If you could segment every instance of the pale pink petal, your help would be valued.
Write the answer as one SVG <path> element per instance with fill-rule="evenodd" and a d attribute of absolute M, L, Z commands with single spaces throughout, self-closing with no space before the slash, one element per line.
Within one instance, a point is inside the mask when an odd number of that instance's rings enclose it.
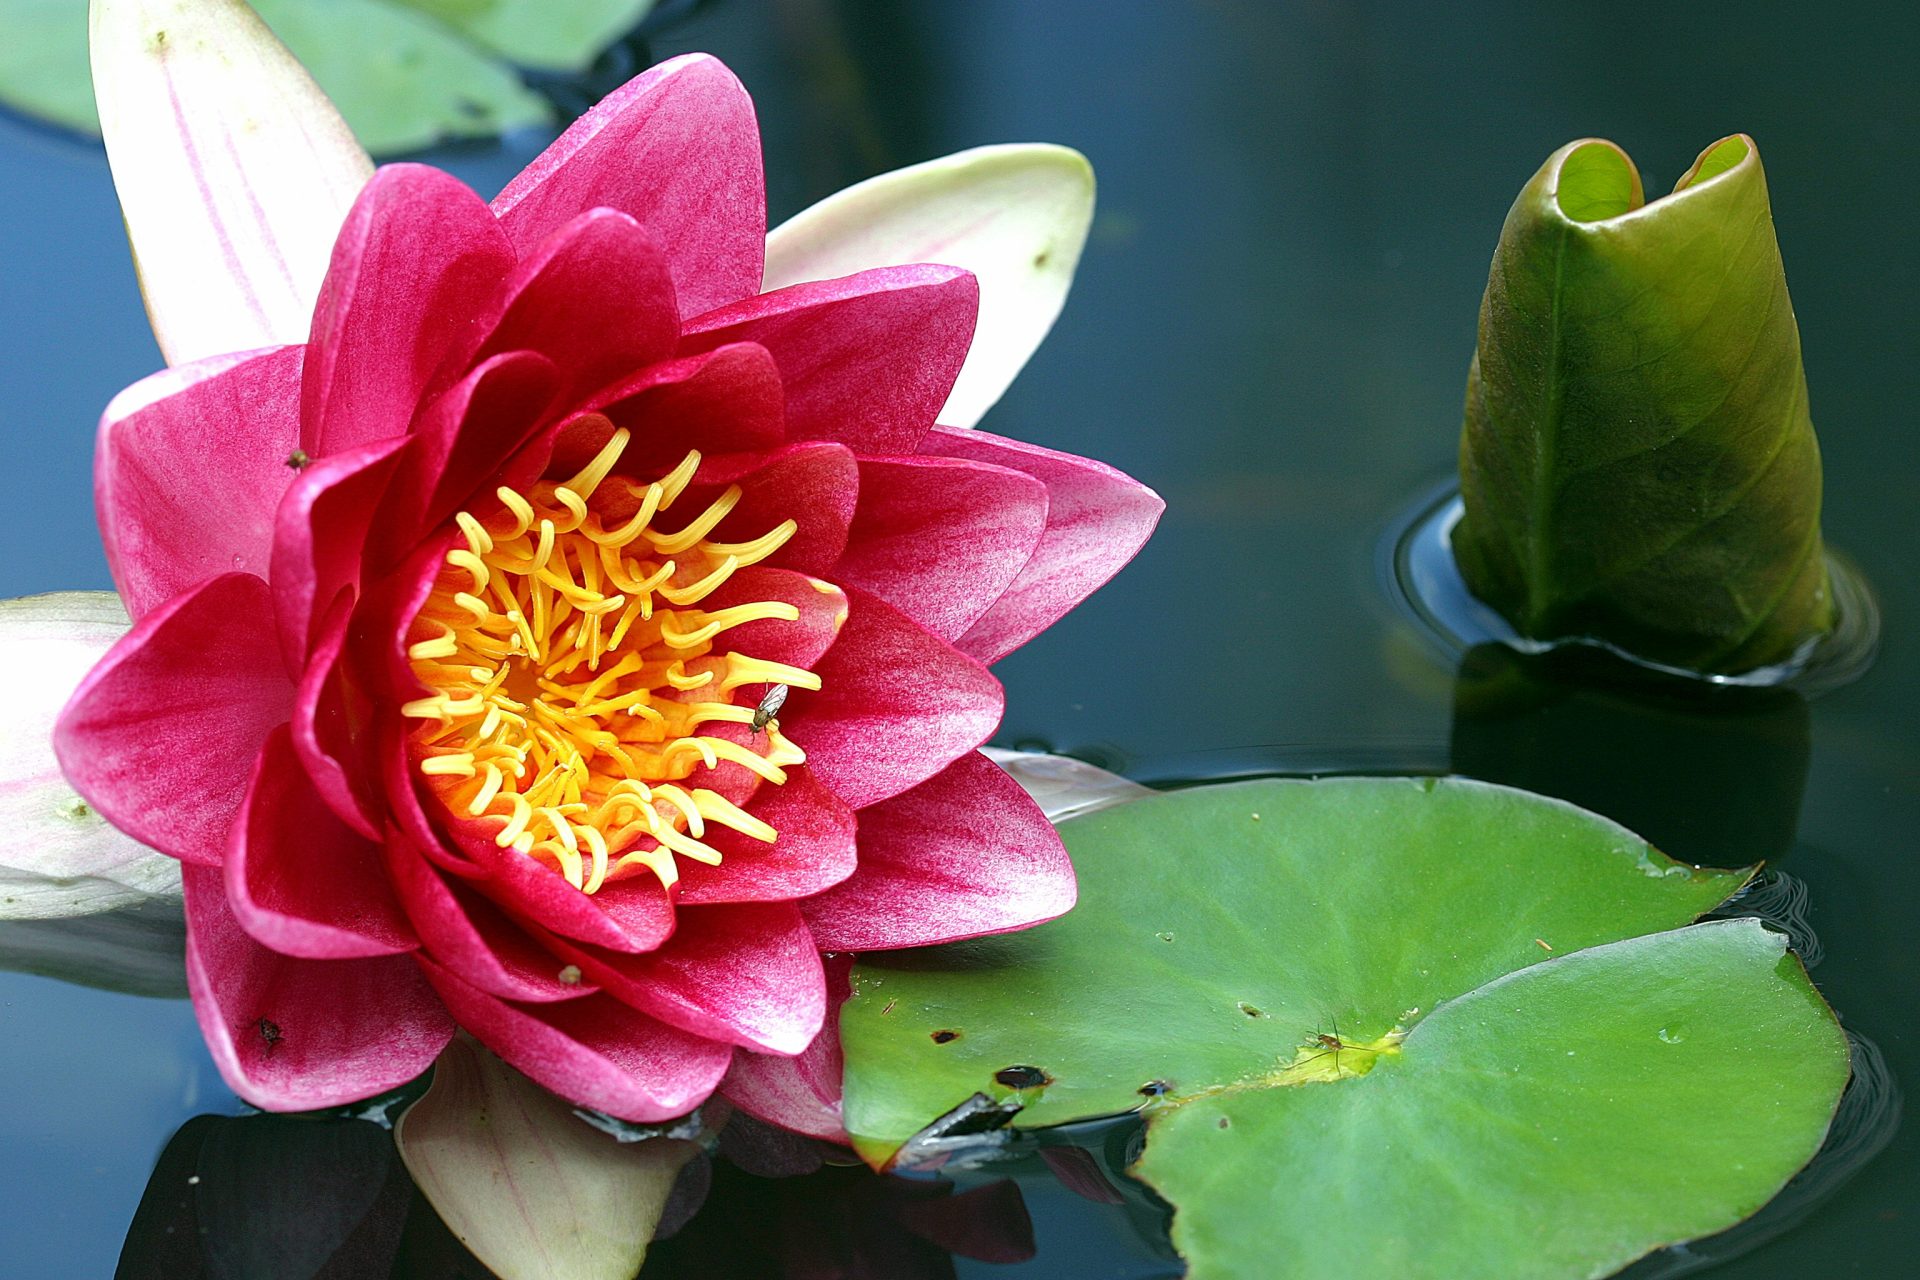
<path fill-rule="evenodd" d="M 452 1037 L 453 1022 L 409 956 L 337 960 L 296 959 L 264 947 L 241 928 L 229 910 L 220 871 L 190 866 L 184 871 L 188 928 L 187 979 L 201 1031 L 224 1080 L 246 1101 L 268 1110 L 294 1111 L 336 1106 L 369 1097 L 409 1081 L 424 1071 Z"/>
<path fill-rule="evenodd" d="M 385 842 L 386 862 L 394 886 L 429 956 L 469 984 L 500 999 L 524 1002 L 549 1002 L 593 995 L 599 988 L 586 981 L 565 982 L 561 976 L 567 964 L 539 946 L 524 928 L 486 900 L 431 864 L 410 840 L 396 832 Z"/>
<path fill-rule="evenodd" d="M 397 954 L 412 950 L 419 944 L 389 883 L 378 847 L 346 826 L 323 801 L 304 772 L 285 725 L 270 734 L 255 766 L 223 867 L 229 904 L 240 925 L 259 942 L 284 955 L 323 961 Z"/>
<path fill-rule="evenodd" d="M 80 800 L 61 772 L 53 750 L 53 733 L 59 711 L 87 672 L 130 627 L 124 605 L 113 592 L 64 592 L 0 601 L 0 705 L 6 706 L 7 722 L 0 734 L 0 825 L 10 836 L 0 855 L 0 921 L 78 916 L 134 904 L 156 895 L 178 896 L 179 862 L 126 837 Z M 844 856 L 850 873 L 853 853 L 850 829 Z"/>
<path fill-rule="evenodd" d="M 240 570 L 264 576 L 268 572 L 276 505 L 296 476 L 288 461 L 298 442 L 298 406 L 303 348 L 282 348 L 210 358 L 143 380 L 113 399 L 101 421 L 96 449 L 95 502 L 110 569 L 134 619 L 214 575 Z"/>
<path fill-rule="evenodd" d="M 859 506 L 849 533 L 846 552 L 831 573 L 835 581 L 872 592 L 942 639 L 953 641 L 966 632 L 997 601 L 1030 560 L 1047 524 L 1047 485 L 1019 471 L 964 460 L 931 458 L 865 458 L 860 463 Z"/>
<path fill-rule="evenodd" d="M 974 332 L 978 290 L 970 274 L 943 266 L 908 266 L 869 271 L 843 279 L 798 285 L 750 298 L 686 322 L 682 351 L 695 352 L 743 340 L 767 347 L 779 368 L 785 392 L 788 439 L 835 440 L 865 454 L 912 454 L 932 424 L 961 367 Z"/>
<path fill-rule="evenodd" d="M 931 634 L 891 606 L 863 592 L 849 592 L 851 617 L 826 656 L 813 668 L 823 681 L 820 692 L 793 690 L 781 718 L 784 731 L 808 754 L 808 763 L 820 781 L 856 810 L 910 789 L 974 750 L 998 727 L 1005 701 L 1001 685 L 981 664 Z"/>
<path fill-rule="evenodd" d="M 1144 546 L 1165 507 L 1159 495 L 1118 471 L 1099 462 L 976 431 L 939 427 L 920 446 L 923 454 L 967 459 L 1022 471 L 1046 483 L 1049 495 L 1047 530 L 1028 565 L 998 602 L 956 642 L 963 651 L 991 663 L 1033 638 L 1116 574 Z"/>
<path fill-rule="evenodd" d="M 235 573 L 217 577 L 144 617 L 88 674 L 61 715 L 53 742 L 64 773 L 77 791 L 120 830 L 144 843 L 191 863 L 218 865 L 254 763 L 270 731 L 288 720 L 294 689 L 280 660 L 267 584 L 250 575 Z"/>
<path fill-rule="evenodd" d="M 681 908 L 675 936 L 656 951 L 636 956 L 573 945 L 555 937 L 549 945 L 616 1000 L 702 1038 L 777 1053 L 798 1053 L 819 1033 L 826 1003 L 825 984 L 818 951 L 798 909 L 789 902 Z"/>
<path fill-rule="evenodd" d="M 757 901 L 789 901 L 821 892 L 851 875 L 856 865 L 856 824 L 853 812 L 814 778 L 811 769 L 789 766 L 784 785 L 758 787 L 745 809 L 777 832 L 771 845 L 711 823 L 704 841 L 723 855 L 718 867 L 681 859 L 678 902 L 685 906 Z"/>
<path fill-rule="evenodd" d="M 405 433 L 435 372 L 451 350 L 470 350 L 482 340 L 483 315 L 516 263 L 513 248 L 484 202 L 458 179 L 426 165 L 402 164 L 380 168 L 355 201 L 337 240 L 312 322 L 303 391 L 303 443 L 310 455 L 322 457 Z"/>
<path fill-rule="evenodd" d="M 511 1065 L 564 1099 L 634 1122 L 651 1123 L 684 1115 L 706 1099 L 726 1070 L 732 1053 L 727 1046 L 684 1033 L 635 1011 L 604 994 L 557 1004 L 523 1006 L 497 1000 L 423 957 L 418 962 L 462 1026 Z"/>
<path fill-rule="evenodd" d="M 980 147 L 880 175 L 831 195 L 769 233 L 765 288 L 774 289 L 802 281 L 833 278 L 876 267 L 928 262 L 964 268 L 980 280 L 980 323 L 964 367 L 939 417 L 945 424 L 970 428 L 1000 397 L 1049 330 L 1063 305 L 1091 222 L 1095 179 L 1085 157 L 1067 148 L 1043 143 Z"/>
<path fill-rule="evenodd" d="M 1061 915 L 1075 903 L 1074 871 L 1058 835 L 1033 800 L 1004 771 L 978 754 L 969 754 L 915 789 L 860 811 L 860 865 L 849 880 L 801 904 L 821 948 L 832 950 L 868 950 L 927 945 L 1020 929 Z"/>
<path fill-rule="evenodd" d="M 242 0 L 94 0 L 91 9 L 92 77 L 102 130 L 155 335 L 170 365 L 226 352 L 304 340 L 335 235 L 372 165 L 325 94 Z"/>
<path fill-rule="evenodd" d="M 526 251 L 585 210 L 604 206 L 627 214 L 654 233 L 669 255 L 673 280 L 684 314 L 695 314 L 756 293 L 764 261 L 765 205 L 759 140 L 751 100 L 730 70 L 709 55 L 693 54 L 667 60 L 616 90 L 575 123 L 501 192 L 491 205 L 516 245 Z"/>
<path fill-rule="evenodd" d="M 562 402 L 572 406 L 646 365 L 673 354 L 680 321 L 666 252 L 657 236 L 625 214 L 603 207 L 581 213 L 525 255 L 506 284 L 478 359 L 518 350 L 535 351 L 552 359 L 567 378 Z"/>

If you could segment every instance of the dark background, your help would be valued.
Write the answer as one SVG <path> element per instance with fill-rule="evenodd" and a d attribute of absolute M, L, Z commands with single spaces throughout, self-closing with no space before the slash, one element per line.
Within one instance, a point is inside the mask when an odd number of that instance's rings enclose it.
<path fill-rule="evenodd" d="M 1049 341 L 984 427 L 1114 463 L 1160 490 L 1170 506 L 1158 536 L 1118 581 L 997 670 L 1009 688 L 1004 741 L 1081 753 L 1152 781 L 1265 769 L 1446 769 L 1452 760 L 1457 672 L 1389 603 L 1378 550 L 1398 512 L 1452 466 L 1465 369 L 1487 263 L 1509 200 L 1552 149 L 1583 134 L 1613 138 L 1637 158 L 1650 193 L 1667 189 L 1702 147 L 1737 129 L 1759 141 L 1797 313 L 1827 474 L 1826 532 L 1877 589 L 1886 628 L 1879 662 L 1861 681 L 1813 701 L 1796 767 L 1746 769 L 1737 741 L 1719 762 L 1674 760 L 1675 777 L 1698 767 L 1704 809 L 1738 813 L 1806 780 L 1785 869 L 1808 885 L 1826 957 L 1813 976 L 1851 1029 L 1879 1043 L 1898 1079 L 1916 1080 L 1915 844 L 1920 840 L 1920 539 L 1915 530 L 1916 222 L 1920 193 L 1913 68 L 1920 63 L 1920 9 L 1904 4 L 1141 2 L 715 0 L 653 42 L 655 56 L 706 48 L 731 64 L 755 95 L 764 131 L 774 220 L 866 174 L 984 142 L 1057 140 L 1087 152 L 1100 178 L 1100 209 L 1072 299 Z M 88 499 L 93 422 L 111 394 L 160 364 L 142 315 L 103 158 L 96 148 L 0 118 L 0 467 L 11 499 L 0 516 L 0 595 L 109 586 Z M 0 1257 L 21 1277 L 107 1275 L 155 1153 L 189 1114 L 236 1107 L 205 1058 L 187 1008 L 0 974 Z M 1904 1273 L 1920 1240 L 1913 1211 L 1920 1138 L 1909 1129 L 1805 1225 L 1719 1273 L 1745 1277 Z M 491 195 L 545 140 L 524 138 L 436 158 Z M 1061 1275 L 1048 1257 L 1101 1255 L 1042 1218 L 1040 1262 L 966 1274 Z M 1580 720 L 1565 748 L 1571 790 L 1611 758 L 1580 753 L 1612 731 Z"/>

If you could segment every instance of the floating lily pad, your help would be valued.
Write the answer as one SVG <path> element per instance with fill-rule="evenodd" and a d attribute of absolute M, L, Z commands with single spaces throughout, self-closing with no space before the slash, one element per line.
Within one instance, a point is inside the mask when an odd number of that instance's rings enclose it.
<path fill-rule="evenodd" d="M 525 85 L 516 67 L 567 73 L 584 71 L 604 48 L 645 18 L 654 0 L 251 0 L 254 7 L 338 106 L 362 144 L 377 155 L 413 151 L 443 140 L 489 136 L 514 128 L 553 123 L 554 107 Z M 9 35 L 0 45 L 0 103 L 54 124 L 97 135 L 87 48 L 87 4 L 82 0 L 0 0 L 0 21 Z"/>
<path fill-rule="evenodd" d="M 862 961 L 840 1023 L 847 1056 L 845 1116 L 858 1150 L 877 1164 L 955 1108 L 1014 1113 L 1012 1126 L 1033 1127 L 1145 1107 L 1148 1139 L 1137 1171 L 1176 1206 L 1174 1236 L 1196 1279 L 1268 1274 L 1274 1256 L 1297 1257 L 1301 1275 L 1376 1268 L 1403 1275 L 1600 1276 L 1656 1246 L 1720 1229 L 1756 1210 L 1818 1149 L 1848 1074 L 1846 1041 L 1781 938 L 1749 920 L 1681 928 L 1742 885 L 1747 873 L 1700 871 L 1672 862 L 1616 824 L 1558 801 L 1467 780 L 1346 779 L 1239 783 L 1158 796 L 1061 825 L 1081 878 L 1081 904 L 1064 919 L 1024 933 Z"/>

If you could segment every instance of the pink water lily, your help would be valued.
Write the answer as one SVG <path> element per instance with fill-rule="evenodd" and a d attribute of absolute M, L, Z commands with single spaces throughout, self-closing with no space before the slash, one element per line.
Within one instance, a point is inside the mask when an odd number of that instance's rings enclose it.
<path fill-rule="evenodd" d="M 567 1099 L 643 1122 L 687 1112 L 729 1073 L 768 1093 L 761 1064 L 804 1054 L 820 1034 L 830 1001 L 820 953 L 920 945 L 1026 927 L 1072 905 L 1073 872 L 1048 821 L 1019 785 L 976 751 L 1000 721 L 1002 690 L 985 666 L 1030 639 L 1117 571 L 1145 541 L 1162 507 L 1154 494 L 1102 464 L 969 429 L 1050 323 L 1065 287 L 1058 261 L 1006 229 L 1033 160 L 1061 171 L 1058 150 L 967 155 L 842 193 L 768 240 L 753 108 L 725 66 L 695 55 L 657 66 L 599 104 L 490 203 L 439 170 L 402 164 L 375 171 L 347 208 L 316 291 L 300 284 L 307 239 L 276 235 L 272 181 L 246 206 L 193 171 L 195 129 L 250 142 L 230 117 L 181 109 L 173 151 L 112 151 L 157 330 L 174 366 L 117 397 L 101 424 L 95 493 L 109 561 L 134 625 L 82 682 L 60 719 L 54 744 L 68 781 L 117 828 L 184 864 L 190 985 L 201 1028 L 227 1081 L 258 1106 L 302 1110 L 365 1097 L 415 1076 L 462 1026 L 517 1068 Z M 158 284 L 180 267 L 152 268 L 184 203 L 202 217 L 184 251 L 223 276 L 210 292 Z M 178 29 L 150 71 L 178 104 L 195 93 L 193 46 Z M 1057 252 L 1070 274 L 1085 216 Z M 310 326 L 288 333 L 290 307 L 311 303 Z M 120 110 L 102 94 L 110 148 Z"/>

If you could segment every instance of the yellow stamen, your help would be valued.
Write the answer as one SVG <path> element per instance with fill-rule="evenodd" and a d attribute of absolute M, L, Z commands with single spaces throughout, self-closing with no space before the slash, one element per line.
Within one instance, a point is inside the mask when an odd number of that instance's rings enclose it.
<path fill-rule="evenodd" d="M 708 841 L 712 827 L 771 844 L 776 830 L 703 782 L 703 772 L 737 764 L 766 785 L 780 785 L 806 755 L 772 725 L 743 743 L 722 736 L 752 722 L 757 697 L 770 683 L 817 691 L 820 678 L 802 668 L 713 646 L 747 622 L 797 621 L 799 609 L 784 601 L 752 601 L 702 610 L 717 590 L 785 545 L 799 528 L 792 519 L 745 541 L 722 543 L 708 537 L 739 506 L 743 490 L 731 485 L 675 531 L 652 526 L 693 485 L 701 455 L 690 451 L 671 472 L 650 481 L 617 474 L 630 434 L 618 428 L 594 457 L 570 477 L 494 492 L 495 505 L 456 514 L 453 547 L 407 639 L 409 665 L 428 692 L 401 708 L 412 719 L 414 764 L 452 818 L 470 823 L 499 847 L 547 864 L 586 894 L 633 875 L 650 874 L 668 888 L 678 883 L 680 858 L 717 866 L 723 855 Z"/>

